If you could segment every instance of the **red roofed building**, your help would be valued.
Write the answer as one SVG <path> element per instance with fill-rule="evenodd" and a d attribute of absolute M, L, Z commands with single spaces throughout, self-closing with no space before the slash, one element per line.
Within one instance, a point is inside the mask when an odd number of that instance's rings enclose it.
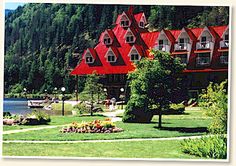
<path fill-rule="evenodd" d="M 146 27 L 147 21 L 143 12 L 136 14 L 133 13 L 133 9 L 131 6 L 128 11 L 124 12 L 117 17 L 114 28 L 105 30 L 101 35 L 99 39 L 99 43 L 93 48 L 89 48 L 84 51 L 81 62 L 71 73 L 71 75 L 84 75 L 91 74 L 95 72 L 102 76 L 101 80 L 108 93 L 108 97 L 113 97 L 118 98 L 120 94 L 120 88 L 125 88 L 127 73 L 131 72 L 135 69 L 134 62 L 139 60 L 144 57 L 149 57 L 149 49 L 156 49 L 170 53 L 174 58 L 180 58 L 181 62 L 186 64 L 186 69 L 182 72 L 186 79 L 186 86 L 188 87 L 190 96 L 195 95 L 199 92 L 199 90 L 206 87 L 210 81 L 216 82 L 220 82 L 228 78 L 228 59 L 229 37 L 229 28 L 227 25 L 206 27 L 202 28 L 183 28 L 180 30 L 166 30 L 164 29 L 159 32 L 149 32 Z"/>

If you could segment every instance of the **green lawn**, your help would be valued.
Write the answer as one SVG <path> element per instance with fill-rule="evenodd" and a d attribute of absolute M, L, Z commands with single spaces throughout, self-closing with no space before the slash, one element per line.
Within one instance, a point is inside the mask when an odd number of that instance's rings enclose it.
<path fill-rule="evenodd" d="M 146 124 L 134 123 L 130 123 L 116 122 L 117 127 L 124 129 L 124 131 L 119 133 L 103 134 L 98 133 L 98 134 L 92 133 L 94 134 L 86 133 L 60 133 L 59 131 L 61 127 L 49 129 L 38 130 L 12 134 L 3 135 L 3 140 L 61 140 L 59 141 L 68 140 L 82 140 L 111 139 L 134 138 L 152 138 L 175 137 L 184 136 L 199 135 L 206 134 L 206 128 L 211 120 L 205 117 L 202 113 L 202 111 L 187 111 L 185 115 L 167 115 L 163 116 L 163 129 L 156 129 L 157 121 L 155 116 L 152 123 Z M 90 117 L 91 116 L 83 117 L 62 117 L 56 116 L 52 117 L 52 121 L 49 125 L 61 125 L 70 123 L 74 121 L 79 121 L 77 122 L 86 121 L 90 121 L 96 119 L 103 119 L 105 118 L 100 116 L 96 116 Z M 9 126 L 8 129 L 11 127 L 15 126 Z"/>
<path fill-rule="evenodd" d="M 180 140 L 176 141 L 152 141 L 118 142 L 114 142 L 92 143 L 87 143 L 65 144 L 41 144 L 19 143 L 3 143 L 3 156 L 49 156 L 54 157 L 52 156 L 63 157 L 92 157 L 115 158 L 162 158 L 195 159 L 199 159 L 198 157 L 185 154 L 181 152 L 180 144 Z"/>

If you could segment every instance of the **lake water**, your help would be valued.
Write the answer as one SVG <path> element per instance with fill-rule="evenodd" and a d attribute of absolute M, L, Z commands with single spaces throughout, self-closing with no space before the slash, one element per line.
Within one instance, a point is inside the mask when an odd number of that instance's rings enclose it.
<path fill-rule="evenodd" d="M 5 98 L 3 104 L 4 108 L 3 106 L 3 111 L 6 112 L 10 112 L 12 114 L 21 114 L 23 115 L 31 112 L 32 111 L 29 107 L 28 109 L 27 103 L 27 99 L 23 98 Z"/>

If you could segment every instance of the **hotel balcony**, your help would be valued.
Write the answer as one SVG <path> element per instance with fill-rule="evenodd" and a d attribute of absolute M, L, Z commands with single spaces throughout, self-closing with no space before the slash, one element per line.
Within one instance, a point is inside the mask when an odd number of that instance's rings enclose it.
<path fill-rule="evenodd" d="M 170 52 L 170 46 L 165 44 L 161 44 L 163 45 L 157 45 L 156 48 L 157 49 L 164 52 Z"/>
<path fill-rule="evenodd" d="M 228 48 L 229 46 L 229 41 L 223 40 L 224 41 L 220 41 L 220 48 Z"/>
<path fill-rule="evenodd" d="M 179 43 L 175 44 L 174 50 L 177 51 L 190 51 L 191 49 L 191 44 L 189 43 Z"/>
<path fill-rule="evenodd" d="M 214 46 L 214 43 L 209 41 L 205 42 L 197 42 L 196 44 L 196 48 L 197 50 L 208 49 L 213 50 Z"/>

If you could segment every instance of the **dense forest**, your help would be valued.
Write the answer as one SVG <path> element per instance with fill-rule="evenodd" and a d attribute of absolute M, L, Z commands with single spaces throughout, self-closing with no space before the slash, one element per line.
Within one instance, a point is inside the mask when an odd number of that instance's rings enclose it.
<path fill-rule="evenodd" d="M 21 93 L 25 87 L 31 93 L 42 93 L 45 89 L 50 93 L 55 87 L 59 88 L 65 86 L 68 93 L 73 92 L 76 82 L 75 77 L 69 75 L 70 71 L 79 63 L 84 49 L 95 46 L 98 41 L 100 33 L 107 28 L 112 28 L 117 17 L 122 11 L 127 10 L 129 6 L 121 5 L 86 5 L 64 4 L 27 4 L 22 7 L 18 7 L 15 11 L 8 13 L 5 18 L 5 42 L 4 87 L 5 93 Z M 135 6 L 135 12 L 139 12 L 144 11 L 149 23 L 149 31 L 159 30 L 163 28 L 170 29 L 180 29 L 185 26 L 188 27 L 202 27 L 206 25 L 224 25 L 229 23 L 229 7 L 223 7 L 181 6 L 152 6 L 144 5 L 142 6 Z M 83 85 L 86 78 L 84 77 L 79 79 L 79 91 L 83 91 Z"/>

